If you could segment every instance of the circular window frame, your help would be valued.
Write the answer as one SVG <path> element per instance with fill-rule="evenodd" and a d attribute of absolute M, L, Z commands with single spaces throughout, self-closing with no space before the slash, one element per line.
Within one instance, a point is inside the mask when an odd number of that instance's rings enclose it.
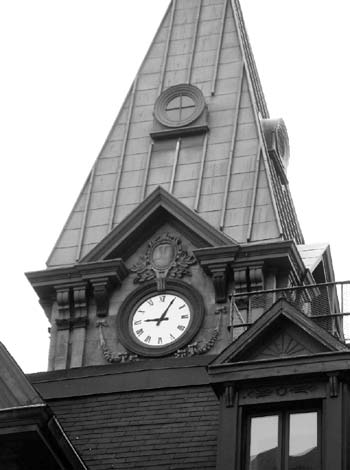
<path fill-rule="evenodd" d="M 204 97 L 200 89 L 192 85 L 186 84 L 180 84 L 168 88 L 157 98 L 154 109 L 154 115 L 158 122 L 167 127 L 178 128 L 189 125 L 200 117 L 204 110 L 206 105 Z M 168 119 L 166 113 L 168 104 L 173 100 L 180 96 L 186 96 L 193 100 L 194 104 L 194 110 L 192 114 L 185 119 L 175 121 Z"/>

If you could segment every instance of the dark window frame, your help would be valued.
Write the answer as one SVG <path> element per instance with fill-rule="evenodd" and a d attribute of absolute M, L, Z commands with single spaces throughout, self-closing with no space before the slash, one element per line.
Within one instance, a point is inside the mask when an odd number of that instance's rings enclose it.
<path fill-rule="evenodd" d="M 323 446 L 322 417 L 323 415 L 321 403 L 309 403 L 305 402 L 305 404 L 295 403 L 289 403 L 276 405 L 245 407 L 241 416 L 242 422 L 241 431 L 242 429 L 242 444 L 239 449 L 240 453 L 240 463 L 239 468 L 243 470 L 248 470 L 250 462 L 250 452 L 251 426 L 252 418 L 268 416 L 278 416 L 278 438 L 279 458 L 282 465 L 280 470 L 288 470 L 290 427 L 290 416 L 294 414 L 313 412 L 317 412 L 317 444 L 320 454 L 320 470 L 323 468 Z"/>

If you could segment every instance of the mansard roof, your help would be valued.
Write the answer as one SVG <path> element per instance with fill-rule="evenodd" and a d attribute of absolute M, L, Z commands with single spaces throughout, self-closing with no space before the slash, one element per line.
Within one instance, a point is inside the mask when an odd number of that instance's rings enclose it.
<path fill-rule="evenodd" d="M 281 239 L 293 239 L 298 243 L 304 243 L 286 181 L 277 159 L 272 157 L 267 149 L 261 120 L 269 117 L 241 13 L 238 0 L 172 0 L 116 120 L 47 262 L 49 267 L 71 264 L 83 258 L 118 225 L 159 185 L 213 226 L 239 243 Z M 160 94 L 171 87 L 180 84 L 191 85 L 199 89 L 203 96 L 208 116 L 208 123 L 201 127 L 203 133 L 198 135 L 184 134 L 182 139 L 169 135 L 161 140 L 152 139 L 155 121 L 154 106 Z"/>

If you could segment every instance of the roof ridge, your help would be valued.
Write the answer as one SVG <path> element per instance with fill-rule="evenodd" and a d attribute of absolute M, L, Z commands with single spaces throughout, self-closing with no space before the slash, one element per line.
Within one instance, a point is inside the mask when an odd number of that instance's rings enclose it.
<path fill-rule="evenodd" d="M 245 55 L 246 60 L 252 80 L 252 85 L 258 108 L 258 110 L 261 114 L 263 118 L 269 118 L 269 113 L 268 109 L 257 68 L 254 56 L 249 39 L 242 12 L 242 9 L 239 0 L 231 0 L 233 11 L 236 17 L 236 21 L 241 38 L 242 42 L 242 48 Z"/>

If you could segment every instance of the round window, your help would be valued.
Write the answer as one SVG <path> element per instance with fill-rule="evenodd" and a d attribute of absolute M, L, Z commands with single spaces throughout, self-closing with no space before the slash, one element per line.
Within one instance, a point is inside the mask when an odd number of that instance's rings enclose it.
<path fill-rule="evenodd" d="M 188 125 L 197 119 L 202 113 L 205 107 L 205 101 L 202 93 L 196 86 L 185 84 L 181 84 L 169 88 L 162 93 L 158 98 L 155 104 L 155 116 L 158 121 L 165 126 L 170 127 L 180 127 Z"/>

